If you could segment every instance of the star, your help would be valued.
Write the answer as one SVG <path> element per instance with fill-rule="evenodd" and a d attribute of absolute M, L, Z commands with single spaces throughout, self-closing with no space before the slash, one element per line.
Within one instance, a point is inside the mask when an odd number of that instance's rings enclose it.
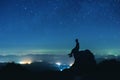
<path fill-rule="evenodd" d="M 24 7 L 25 12 L 28 8 L 26 7 Z"/>
<path fill-rule="evenodd" d="M 119 43 L 120 39 L 118 36 L 120 35 L 119 33 L 120 27 L 120 0 L 16 0 L 12 1 L 6 0 L 0 0 L 0 29 L 0 49 L 4 47 L 2 46 L 9 48 L 13 47 L 14 49 L 23 47 L 22 48 L 26 49 L 32 47 L 30 48 L 35 48 L 39 49 L 42 48 L 46 50 L 50 48 L 57 50 L 62 48 L 67 50 L 71 48 L 74 43 L 70 43 L 77 37 L 80 38 L 81 48 L 83 49 L 90 48 L 91 50 L 95 49 L 93 50 L 98 53 L 103 50 L 105 54 L 105 49 L 110 48 L 116 48 L 116 49 L 120 47 Z M 9 54 L 10 53 L 11 54 L 12 52 L 7 53 Z M 59 53 L 59 51 L 55 53 Z"/>

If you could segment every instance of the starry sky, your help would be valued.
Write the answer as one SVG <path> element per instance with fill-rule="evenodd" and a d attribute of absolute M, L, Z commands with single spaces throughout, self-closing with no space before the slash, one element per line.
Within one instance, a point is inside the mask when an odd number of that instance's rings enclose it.
<path fill-rule="evenodd" d="M 66 54 L 70 52 L 71 50 L 75 45 L 75 39 L 78 38 L 80 43 L 80 50 L 89 49 L 97 55 L 104 55 L 108 54 L 119 55 L 120 49 L 120 18 L 120 0 L 0 0 L 0 55 L 8 55 L 13 54 L 17 55 L 26 54 L 46 54 L 44 53 L 53 54 Z"/>

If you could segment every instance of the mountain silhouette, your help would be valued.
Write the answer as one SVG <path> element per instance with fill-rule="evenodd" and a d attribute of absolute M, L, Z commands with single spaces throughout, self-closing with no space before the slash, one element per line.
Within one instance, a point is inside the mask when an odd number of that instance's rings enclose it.
<path fill-rule="evenodd" d="M 37 62 L 27 65 L 29 64 L 23 65 L 17 64 L 13 62 L 9 63 L 8 63 L 2 67 L 1 66 L 0 73 L 0 80 L 120 80 L 120 61 L 119 61 L 115 59 L 106 59 L 98 63 L 96 63 L 95 57 L 93 53 L 89 50 L 88 49 L 86 50 L 80 51 L 74 54 L 73 55 L 75 60 L 74 61 L 73 65 L 69 68 L 62 71 L 57 70 L 57 68 L 45 62 L 46 63 L 42 62 L 42 63 Z"/>

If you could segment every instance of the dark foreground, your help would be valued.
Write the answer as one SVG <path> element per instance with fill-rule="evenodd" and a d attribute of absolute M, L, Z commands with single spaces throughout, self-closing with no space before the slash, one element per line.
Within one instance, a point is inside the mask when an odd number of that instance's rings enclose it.
<path fill-rule="evenodd" d="M 1 68 L 0 73 L 0 80 L 120 80 L 120 62 L 114 59 L 106 60 L 104 60 L 97 64 L 94 58 L 94 56 L 90 51 L 86 50 L 86 51 L 81 52 L 81 54 L 78 58 L 78 59 L 76 58 L 74 63 L 70 68 L 63 71 L 54 70 L 51 66 L 51 68 L 48 66 L 47 70 L 42 70 L 41 68 L 43 67 L 40 67 L 36 68 L 36 71 L 28 69 L 27 67 L 17 64 L 13 63 L 9 63 L 3 67 Z"/>

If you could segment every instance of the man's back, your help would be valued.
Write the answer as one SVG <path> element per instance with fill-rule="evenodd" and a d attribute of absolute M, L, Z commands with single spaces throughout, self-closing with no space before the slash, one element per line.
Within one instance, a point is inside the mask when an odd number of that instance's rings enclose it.
<path fill-rule="evenodd" d="M 73 56 L 71 55 L 79 52 L 79 44 L 78 39 L 74 40 L 76 41 L 76 46 L 74 47 L 69 55 L 71 57 Z"/>

